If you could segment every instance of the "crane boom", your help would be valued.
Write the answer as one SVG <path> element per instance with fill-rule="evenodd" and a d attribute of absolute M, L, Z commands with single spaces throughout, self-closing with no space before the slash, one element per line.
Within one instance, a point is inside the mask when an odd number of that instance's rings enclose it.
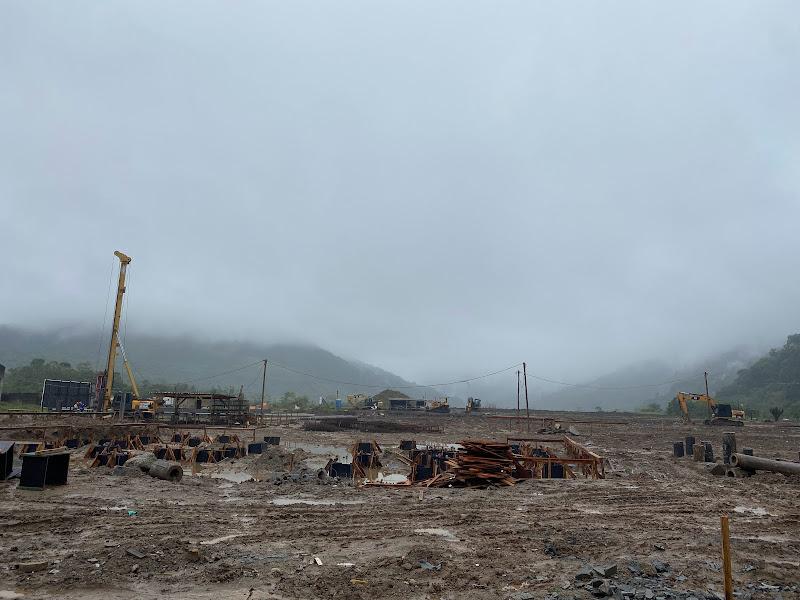
<path fill-rule="evenodd" d="M 107 360 L 105 388 L 103 395 L 103 411 L 108 411 L 111 405 L 114 373 L 119 327 L 121 318 L 123 297 L 125 292 L 125 281 L 127 266 L 132 261 L 130 257 L 119 251 L 113 253 L 120 259 L 120 267 L 115 309 L 110 342 Z"/>

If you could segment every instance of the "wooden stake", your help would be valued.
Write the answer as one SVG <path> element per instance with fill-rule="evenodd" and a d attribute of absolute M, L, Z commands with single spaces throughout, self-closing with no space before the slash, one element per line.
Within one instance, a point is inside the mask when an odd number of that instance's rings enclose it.
<path fill-rule="evenodd" d="M 733 600 L 733 588 L 730 549 L 729 519 L 728 515 L 721 515 L 721 522 L 722 551 L 723 561 L 724 582 L 725 600 Z"/>

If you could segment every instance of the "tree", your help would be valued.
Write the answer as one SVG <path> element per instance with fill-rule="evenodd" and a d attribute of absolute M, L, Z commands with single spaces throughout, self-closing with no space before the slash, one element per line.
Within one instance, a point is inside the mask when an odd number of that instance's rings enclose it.
<path fill-rule="evenodd" d="M 770 412 L 773 417 L 774 421 L 778 421 L 782 415 L 784 411 L 783 407 L 774 406 L 770 408 Z"/>

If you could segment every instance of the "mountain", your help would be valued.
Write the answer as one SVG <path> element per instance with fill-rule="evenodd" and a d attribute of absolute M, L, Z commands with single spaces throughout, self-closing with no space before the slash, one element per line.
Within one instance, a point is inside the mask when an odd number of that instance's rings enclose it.
<path fill-rule="evenodd" d="M 128 334 L 123 341 L 129 359 L 141 387 L 151 390 L 166 386 L 171 390 L 173 384 L 185 384 L 197 390 L 238 390 L 242 384 L 251 401 L 260 397 L 262 377 L 261 359 L 268 359 L 266 390 L 269 397 L 276 398 L 287 392 L 305 395 L 314 400 L 322 396 L 335 398 L 337 390 L 342 398 L 351 393 L 376 393 L 385 388 L 402 388 L 414 384 L 383 369 L 358 361 L 349 361 L 319 347 L 291 344 L 260 344 L 249 342 L 208 342 L 186 337 L 168 337 Z M 103 370 L 108 342 L 107 338 L 67 329 L 36 332 L 0 324 L 0 360 L 8 369 L 25 365 L 36 358 L 73 364 L 88 363 L 93 371 Z M 411 396 L 438 396 L 437 391 L 429 388 L 405 388 Z M 118 361 L 117 372 L 122 368 Z"/>
<path fill-rule="evenodd" d="M 604 410 L 626 410 L 635 409 L 655 403 L 663 410 L 678 391 L 704 392 L 704 371 L 709 371 L 709 390 L 712 395 L 734 380 L 739 371 L 753 363 L 757 355 L 752 349 L 738 348 L 687 366 L 677 368 L 663 361 L 642 361 L 576 386 L 570 386 L 544 396 L 543 402 L 544 408 L 555 408 L 593 410 L 598 407 Z"/>
<path fill-rule="evenodd" d="M 742 404 L 750 415 L 768 419 L 770 408 L 775 407 L 784 408 L 784 417 L 800 418 L 800 334 L 788 335 L 786 343 L 782 348 L 773 349 L 750 366 L 739 371 L 734 380 L 719 391 L 718 399 L 733 405 Z"/>

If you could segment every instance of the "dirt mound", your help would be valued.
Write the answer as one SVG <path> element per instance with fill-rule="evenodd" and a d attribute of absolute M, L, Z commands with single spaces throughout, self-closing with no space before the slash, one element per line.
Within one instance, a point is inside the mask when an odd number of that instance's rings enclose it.
<path fill-rule="evenodd" d="M 302 449 L 289 450 L 280 446 L 270 446 L 260 455 L 256 455 L 255 463 L 258 468 L 270 471 L 292 471 L 298 468 L 301 464 L 309 455 Z"/>

